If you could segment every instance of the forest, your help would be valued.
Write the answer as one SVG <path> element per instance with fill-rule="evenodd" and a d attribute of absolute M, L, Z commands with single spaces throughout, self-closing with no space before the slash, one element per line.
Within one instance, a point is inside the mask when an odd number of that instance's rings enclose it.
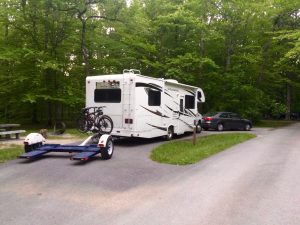
<path fill-rule="evenodd" d="M 289 118 L 300 110 L 300 0 L 294 0 L 77 0 L 0 0 L 0 123 L 18 122 L 30 124 L 52 124 L 57 121 L 73 122 L 85 103 L 85 76 L 122 73 L 123 69 L 137 69 L 147 76 L 175 79 L 182 83 L 202 87 L 206 96 L 206 101 L 203 105 L 202 113 L 219 110 L 236 112 L 255 121 L 265 118 Z"/>

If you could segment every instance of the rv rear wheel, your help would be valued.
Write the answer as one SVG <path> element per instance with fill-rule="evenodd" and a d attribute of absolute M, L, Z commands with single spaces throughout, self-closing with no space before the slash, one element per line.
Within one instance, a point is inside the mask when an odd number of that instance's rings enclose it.
<path fill-rule="evenodd" d="M 174 135 L 174 131 L 173 127 L 169 127 L 168 130 L 166 137 L 167 142 L 168 141 L 172 139 L 173 139 Z"/>
<path fill-rule="evenodd" d="M 201 133 L 202 129 L 201 123 L 199 122 L 196 127 L 196 133 Z"/>

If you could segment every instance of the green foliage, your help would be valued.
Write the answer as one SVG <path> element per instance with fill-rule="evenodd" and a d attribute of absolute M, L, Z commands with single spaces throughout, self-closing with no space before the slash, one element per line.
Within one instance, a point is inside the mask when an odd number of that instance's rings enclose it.
<path fill-rule="evenodd" d="M 281 115 L 285 113 L 287 109 L 285 104 L 280 103 L 276 102 L 273 100 L 271 100 L 269 104 L 269 105 L 268 109 L 271 110 L 267 113 L 270 115 L 274 118 L 275 118 L 279 115 Z"/>
<path fill-rule="evenodd" d="M 0 122 L 24 122 L 24 117 L 29 122 L 52 123 L 59 120 L 74 120 L 79 109 L 84 106 L 85 84 L 85 76 L 91 75 L 119 73 L 126 68 L 140 69 L 143 74 L 156 77 L 172 78 L 187 84 L 199 86 L 204 90 L 207 100 L 203 107 L 203 111 L 222 110 L 235 111 L 256 121 L 263 116 L 274 117 L 283 112 L 300 112 L 300 105 L 297 101 L 300 97 L 300 12 L 300 1 L 232 1 L 180 0 L 176 1 L 160 0 L 136 0 L 129 2 L 124 0 L 104 1 L 67 0 L 63 1 L 56 0 L 24 1 L 12 0 L 0 2 L 0 79 Z"/>

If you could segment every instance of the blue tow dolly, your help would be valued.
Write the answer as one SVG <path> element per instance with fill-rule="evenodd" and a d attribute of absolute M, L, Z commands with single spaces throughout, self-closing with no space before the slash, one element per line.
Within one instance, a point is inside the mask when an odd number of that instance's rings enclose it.
<path fill-rule="evenodd" d="M 89 144 L 94 137 L 99 134 L 94 135 L 90 136 L 83 142 L 79 145 L 72 145 L 50 144 L 45 144 L 45 138 L 41 134 L 37 133 L 32 133 L 27 135 L 24 141 L 24 145 L 25 153 L 19 156 L 20 158 L 31 159 L 36 159 L 48 153 L 53 152 L 66 152 L 71 153 L 73 152 L 78 153 L 70 157 L 71 160 L 77 160 L 86 161 L 90 159 L 97 154 L 101 154 L 101 159 L 107 160 L 111 158 L 113 154 L 114 148 L 114 144 L 111 135 L 106 134 L 102 134 L 97 145 L 93 144 Z"/>

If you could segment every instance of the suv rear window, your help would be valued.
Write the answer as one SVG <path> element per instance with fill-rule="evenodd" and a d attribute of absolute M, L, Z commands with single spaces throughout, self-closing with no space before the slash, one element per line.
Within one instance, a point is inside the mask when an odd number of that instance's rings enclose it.
<path fill-rule="evenodd" d="M 230 114 L 226 113 L 222 113 L 222 115 L 221 113 L 219 117 L 222 118 L 230 118 Z"/>
<path fill-rule="evenodd" d="M 241 117 L 239 115 L 235 113 L 231 113 L 230 116 L 230 117 L 235 119 L 239 119 Z"/>
<path fill-rule="evenodd" d="M 210 117 L 214 116 L 218 114 L 218 112 L 211 112 L 207 113 L 203 116 Z"/>

